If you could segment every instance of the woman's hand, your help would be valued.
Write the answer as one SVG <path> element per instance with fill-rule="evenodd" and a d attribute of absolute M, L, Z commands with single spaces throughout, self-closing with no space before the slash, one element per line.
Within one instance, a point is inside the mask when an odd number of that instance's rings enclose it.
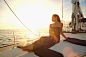
<path fill-rule="evenodd" d="M 53 34 L 50 36 L 54 37 L 54 42 L 57 43 L 58 43 L 58 41 L 57 37 Z"/>
<path fill-rule="evenodd" d="M 54 42 L 57 43 L 58 43 L 58 41 L 57 37 L 54 37 Z"/>
<path fill-rule="evenodd" d="M 28 44 L 27 46 L 21 47 L 23 51 L 28 51 L 28 52 L 32 51 L 34 46 L 32 45 L 34 44 Z"/>
<path fill-rule="evenodd" d="M 71 38 L 69 37 L 65 37 L 65 39 Z"/>

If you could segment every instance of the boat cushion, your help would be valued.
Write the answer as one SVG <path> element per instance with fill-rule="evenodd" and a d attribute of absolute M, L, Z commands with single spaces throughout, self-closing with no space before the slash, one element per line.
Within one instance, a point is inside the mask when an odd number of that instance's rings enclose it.
<path fill-rule="evenodd" d="M 86 46 L 86 40 L 84 40 L 73 38 L 66 38 L 68 39 L 64 40 L 65 41 L 75 44 L 83 46 Z"/>
<path fill-rule="evenodd" d="M 42 48 L 40 49 L 34 50 L 34 53 L 39 56 L 42 57 L 64 57 L 63 54 L 60 53 L 47 48 Z"/>

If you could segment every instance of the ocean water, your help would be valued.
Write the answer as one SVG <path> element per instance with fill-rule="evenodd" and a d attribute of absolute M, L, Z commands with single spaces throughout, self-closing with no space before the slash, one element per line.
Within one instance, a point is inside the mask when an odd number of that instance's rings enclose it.
<path fill-rule="evenodd" d="M 49 34 L 49 29 L 37 29 L 33 31 L 33 33 L 30 31 L 26 29 L 12 29 L 8 30 L 0 30 L 0 47 L 12 44 L 14 44 L 14 39 L 15 37 L 15 42 L 18 43 L 20 42 L 18 41 L 22 38 L 25 38 L 31 41 L 38 39 L 42 36 L 48 36 Z"/>

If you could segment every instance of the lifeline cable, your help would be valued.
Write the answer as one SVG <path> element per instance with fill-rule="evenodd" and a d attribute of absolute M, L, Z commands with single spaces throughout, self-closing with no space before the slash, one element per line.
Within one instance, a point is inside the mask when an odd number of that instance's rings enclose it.
<path fill-rule="evenodd" d="M 31 31 L 34 35 L 39 36 L 37 35 L 27 28 L 21 21 L 12 10 L 5 0 L 4 0 L 7 5 L 12 12 L 22 24 L 30 31 Z"/>

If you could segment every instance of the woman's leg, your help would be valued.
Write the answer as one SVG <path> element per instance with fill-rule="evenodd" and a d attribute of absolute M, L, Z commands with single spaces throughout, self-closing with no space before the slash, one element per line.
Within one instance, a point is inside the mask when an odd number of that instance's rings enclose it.
<path fill-rule="evenodd" d="M 41 48 L 49 48 L 57 43 L 54 42 L 54 38 L 48 38 L 50 39 L 46 39 L 42 44 L 35 46 L 37 45 L 34 46 L 33 50 Z M 36 42 L 34 44 L 38 44 Z M 37 40 L 39 41 L 41 40 Z M 39 43 L 40 43 L 41 42 L 39 42 Z"/>
<path fill-rule="evenodd" d="M 50 38 L 46 40 L 45 39 L 45 43 L 44 41 L 41 45 L 37 46 L 35 46 L 33 52 L 37 55 L 41 57 L 64 57 L 63 54 L 62 54 L 58 52 L 56 52 L 52 50 L 48 49 L 49 48 L 56 44 L 54 41 L 54 38 Z"/>

